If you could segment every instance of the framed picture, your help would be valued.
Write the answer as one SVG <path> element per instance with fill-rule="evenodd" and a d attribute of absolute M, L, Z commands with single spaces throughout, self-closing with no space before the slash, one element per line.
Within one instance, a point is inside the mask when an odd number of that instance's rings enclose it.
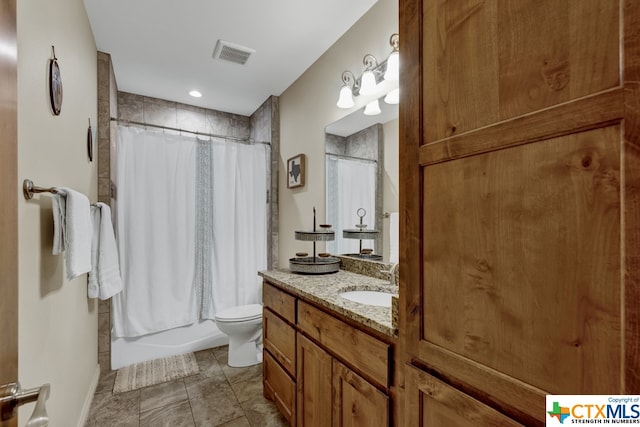
<path fill-rule="evenodd" d="M 301 187 L 305 185 L 305 154 L 299 154 L 293 157 L 292 157 L 287 160 L 287 188 L 292 188 Z"/>

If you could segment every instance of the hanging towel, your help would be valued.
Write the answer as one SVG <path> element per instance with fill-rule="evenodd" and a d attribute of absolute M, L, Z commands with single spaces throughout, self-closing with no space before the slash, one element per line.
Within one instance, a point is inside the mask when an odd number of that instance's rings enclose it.
<path fill-rule="evenodd" d="M 61 203 L 59 199 L 54 205 L 54 251 L 62 249 L 65 251 L 67 280 L 70 280 L 82 274 L 87 273 L 91 270 L 91 246 L 92 230 L 89 200 L 85 195 L 69 188 L 62 188 L 58 191 L 65 199 L 65 204 Z M 58 221 L 58 228 L 60 228 L 64 237 L 62 245 L 60 242 L 60 234 L 58 234 L 58 242 L 56 243 L 55 231 L 56 217 Z M 64 212 L 61 211 L 64 206 Z"/>
<path fill-rule="evenodd" d="M 399 262 L 399 212 L 392 212 L 390 215 L 390 248 L 389 263 L 395 263 Z"/>
<path fill-rule="evenodd" d="M 59 188 L 57 193 L 53 195 L 52 202 L 54 230 L 53 241 L 53 248 L 52 252 L 55 256 L 65 251 L 65 225 L 66 203 L 66 192 Z"/>
<path fill-rule="evenodd" d="M 93 228 L 93 235 L 91 247 L 91 260 L 92 268 L 89 273 L 88 282 L 88 297 L 105 300 L 122 291 L 123 287 L 121 278 L 115 237 L 111 220 L 111 212 L 109 206 L 99 201 L 96 205 L 91 207 L 91 213 Z"/>

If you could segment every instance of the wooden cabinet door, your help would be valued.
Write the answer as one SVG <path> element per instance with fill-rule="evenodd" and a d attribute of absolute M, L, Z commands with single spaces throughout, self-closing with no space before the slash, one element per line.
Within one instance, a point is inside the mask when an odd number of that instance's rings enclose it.
<path fill-rule="evenodd" d="M 296 383 L 288 376 L 286 372 L 271 355 L 268 351 L 263 352 L 263 389 L 264 397 L 273 401 L 290 425 L 294 426 L 296 418 Z"/>
<path fill-rule="evenodd" d="M 410 365 L 406 369 L 407 385 L 407 390 L 405 395 L 407 400 L 407 427 L 518 427 L 522 425 L 484 404 L 428 374 Z"/>
<path fill-rule="evenodd" d="M 403 99 L 400 106 L 401 212 L 401 289 L 407 293 L 403 312 L 409 327 L 401 335 L 410 358 L 449 381 L 527 425 L 545 424 L 545 394 L 636 394 L 640 388 L 640 225 L 640 37 L 640 2 L 633 0 L 606 1 L 586 0 L 496 0 L 476 1 L 400 0 L 403 65 L 401 80 Z"/>
<path fill-rule="evenodd" d="M 297 398 L 298 402 L 297 415 L 298 426 L 316 427 L 331 426 L 332 366 L 332 357 L 322 349 L 298 332 L 297 343 Z"/>
<path fill-rule="evenodd" d="M 333 427 L 385 427 L 389 426 L 389 397 L 341 363 L 334 359 L 333 364 Z"/>

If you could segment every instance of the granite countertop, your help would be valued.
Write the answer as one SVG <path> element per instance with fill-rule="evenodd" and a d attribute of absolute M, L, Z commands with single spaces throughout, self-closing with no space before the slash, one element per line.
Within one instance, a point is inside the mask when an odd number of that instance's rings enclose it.
<path fill-rule="evenodd" d="M 398 287 L 390 285 L 388 280 L 383 280 L 342 270 L 336 273 L 320 275 L 307 275 L 294 273 L 285 269 L 261 271 L 258 274 L 270 282 L 296 295 L 300 296 L 391 337 L 397 337 L 397 330 L 392 321 L 392 307 L 381 307 L 357 303 L 338 296 L 341 292 L 357 290 L 369 290 L 382 291 L 398 295 Z"/>

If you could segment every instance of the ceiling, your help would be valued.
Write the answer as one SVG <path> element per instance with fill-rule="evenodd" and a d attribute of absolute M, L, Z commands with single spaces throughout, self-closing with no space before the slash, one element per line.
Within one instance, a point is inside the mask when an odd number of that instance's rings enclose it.
<path fill-rule="evenodd" d="M 119 90 L 247 116 L 252 114 L 271 94 L 278 96 L 300 76 L 364 14 L 377 0 L 159 0 L 84 0 L 85 5 L 98 50 L 110 54 Z M 218 38 L 255 50 L 245 65 L 211 59 Z M 202 93 L 202 98 L 193 98 L 187 93 L 194 88 Z"/>

